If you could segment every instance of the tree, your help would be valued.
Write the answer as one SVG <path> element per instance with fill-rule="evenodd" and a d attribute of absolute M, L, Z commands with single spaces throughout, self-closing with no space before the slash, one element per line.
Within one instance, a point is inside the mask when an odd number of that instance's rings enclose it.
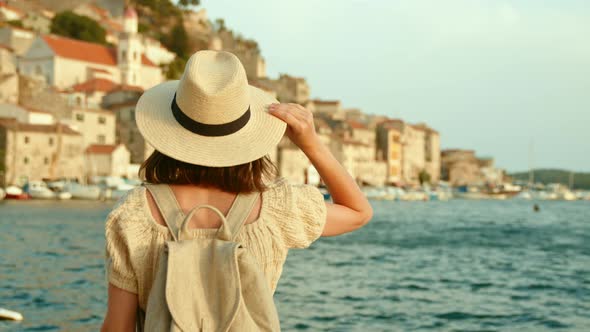
<path fill-rule="evenodd" d="M 200 4 L 200 0 L 179 0 L 178 3 L 180 5 L 184 7 L 193 6 L 198 6 Z"/>
<path fill-rule="evenodd" d="M 50 29 L 52 33 L 76 39 L 95 43 L 106 44 L 106 32 L 97 22 L 86 16 L 77 15 L 71 11 L 63 11 L 65 12 L 58 13 L 52 20 Z"/>
<path fill-rule="evenodd" d="M 425 183 L 430 183 L 431 179 L 431 177 L 429 173 L 425 170 L 423 169 L 419 174 L 419 181 L 422 186 Z"/>
<path fill-rule="evenodd" d="M 165 69 L 165 74 L 167 79 L 179 79 L 183 72 L 184 71 L 187 60 L 185 58 L 177 57 L 170 64 L 169 63 Z"/>
<path fill-rule="evenodd" d="M 161 42 L 169 49 L 175 53 L 180 57 L 187 58 L 189 51 L 189 42 L 187 34 L 182 21 L 181 21 L 176 25 L 175 25 L 168 35 L 163 36 Z"/>

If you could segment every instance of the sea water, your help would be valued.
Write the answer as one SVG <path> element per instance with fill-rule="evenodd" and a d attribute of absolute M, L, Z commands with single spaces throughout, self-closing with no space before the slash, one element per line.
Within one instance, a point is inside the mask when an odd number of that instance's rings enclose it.
<path fill-rule="evenodd" d="M 590 331 L 590 202 L 541 202 L 539 212 L 534 212 L 530 201 L 468 201 L 456 200 L 447 202 L 372 202 L 375 211 L 373 220 L 361 230 L 344 236 L 319 239 L 308 250 L 291 250 L 275 297 L 284 331 Z M 74 201 L 67 202 L 45 201 L 5 201 L 0 204 L 0 307 L 21 312 L 26 317 L 23 322 L 0 321 L 0 331 L 98 331 L 106 309 L 106 286 L 104 272 L 104 220 L 113 203 Z"/>

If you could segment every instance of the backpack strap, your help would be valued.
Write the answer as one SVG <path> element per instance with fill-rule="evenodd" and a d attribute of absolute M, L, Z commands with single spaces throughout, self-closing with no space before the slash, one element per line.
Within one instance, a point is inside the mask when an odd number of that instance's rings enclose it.
<path fill-rule="evenodd" d="M 217 234 L 217 238 L 227 241 L 234 241 L 253 208 L 260 194 L 259 192 L 247 193 L 249 194 L 240 193 L 237 195 L 226 217 L 226 221 L 220 228 Z"/>
<path fill-rule="evenodd" d="M 170 187 L 164 184 L 158 185 L 144 183 L 144 185 L 151 194 L 174 240 L 178 241 L 179 228 L 178 221 L 183 215 L 182 211 Z"/>

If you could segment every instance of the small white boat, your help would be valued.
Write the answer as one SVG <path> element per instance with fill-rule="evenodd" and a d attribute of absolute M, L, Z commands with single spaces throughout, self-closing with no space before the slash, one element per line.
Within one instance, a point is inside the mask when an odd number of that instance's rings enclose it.
<path fill-rule="evenodd" d="M 70 192 L 64 191 L 60 191 L 62 192 L 57 192 L 56 195 L 57 199 L 62 200 L 68 200 L 72 198 L 72 194 Z"/>
<path fill-rule="evenodd" d="M 30 181 L 27 185 L 26 187 L 29 194 L 33 199 L 54 199 L 56 198 L 56 194 L 50 189 L 48 187 L 45 183 L 46 182 L 38 181 Z"/>
<path fill-rule="evenodd" d="M 100 187 L 92 185 L 84 185 L 76 183 L 70 183 L 63 187 L 68 192 L 71 194 L 71 198 L 75 199 L 96 200 L 101 199 L 101 191 Z"/>
<path fill-rule="evenodd" d="M 22 321 L 23 319 L 23 315 L 15 311 L 7 310 L 9 309 L 0 308 L 0 320 L 5 320 Z"/>

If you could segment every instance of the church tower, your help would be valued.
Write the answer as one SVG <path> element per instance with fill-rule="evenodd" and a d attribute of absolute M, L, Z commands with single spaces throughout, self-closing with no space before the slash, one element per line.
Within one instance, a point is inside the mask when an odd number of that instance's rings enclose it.
<path fill-rule="evenodd" d="M 140 85 L 141 79 L 142 54 L 143 52 L 142 45 L 138 31 L 138 17 L 136 11 L 130 6 L 125 9 L 123 20 L 123 30 L 119 37 L 119 43 L 117 49 L 117 61 L 121 74 L 121 83 L 129 85 Z"/>

